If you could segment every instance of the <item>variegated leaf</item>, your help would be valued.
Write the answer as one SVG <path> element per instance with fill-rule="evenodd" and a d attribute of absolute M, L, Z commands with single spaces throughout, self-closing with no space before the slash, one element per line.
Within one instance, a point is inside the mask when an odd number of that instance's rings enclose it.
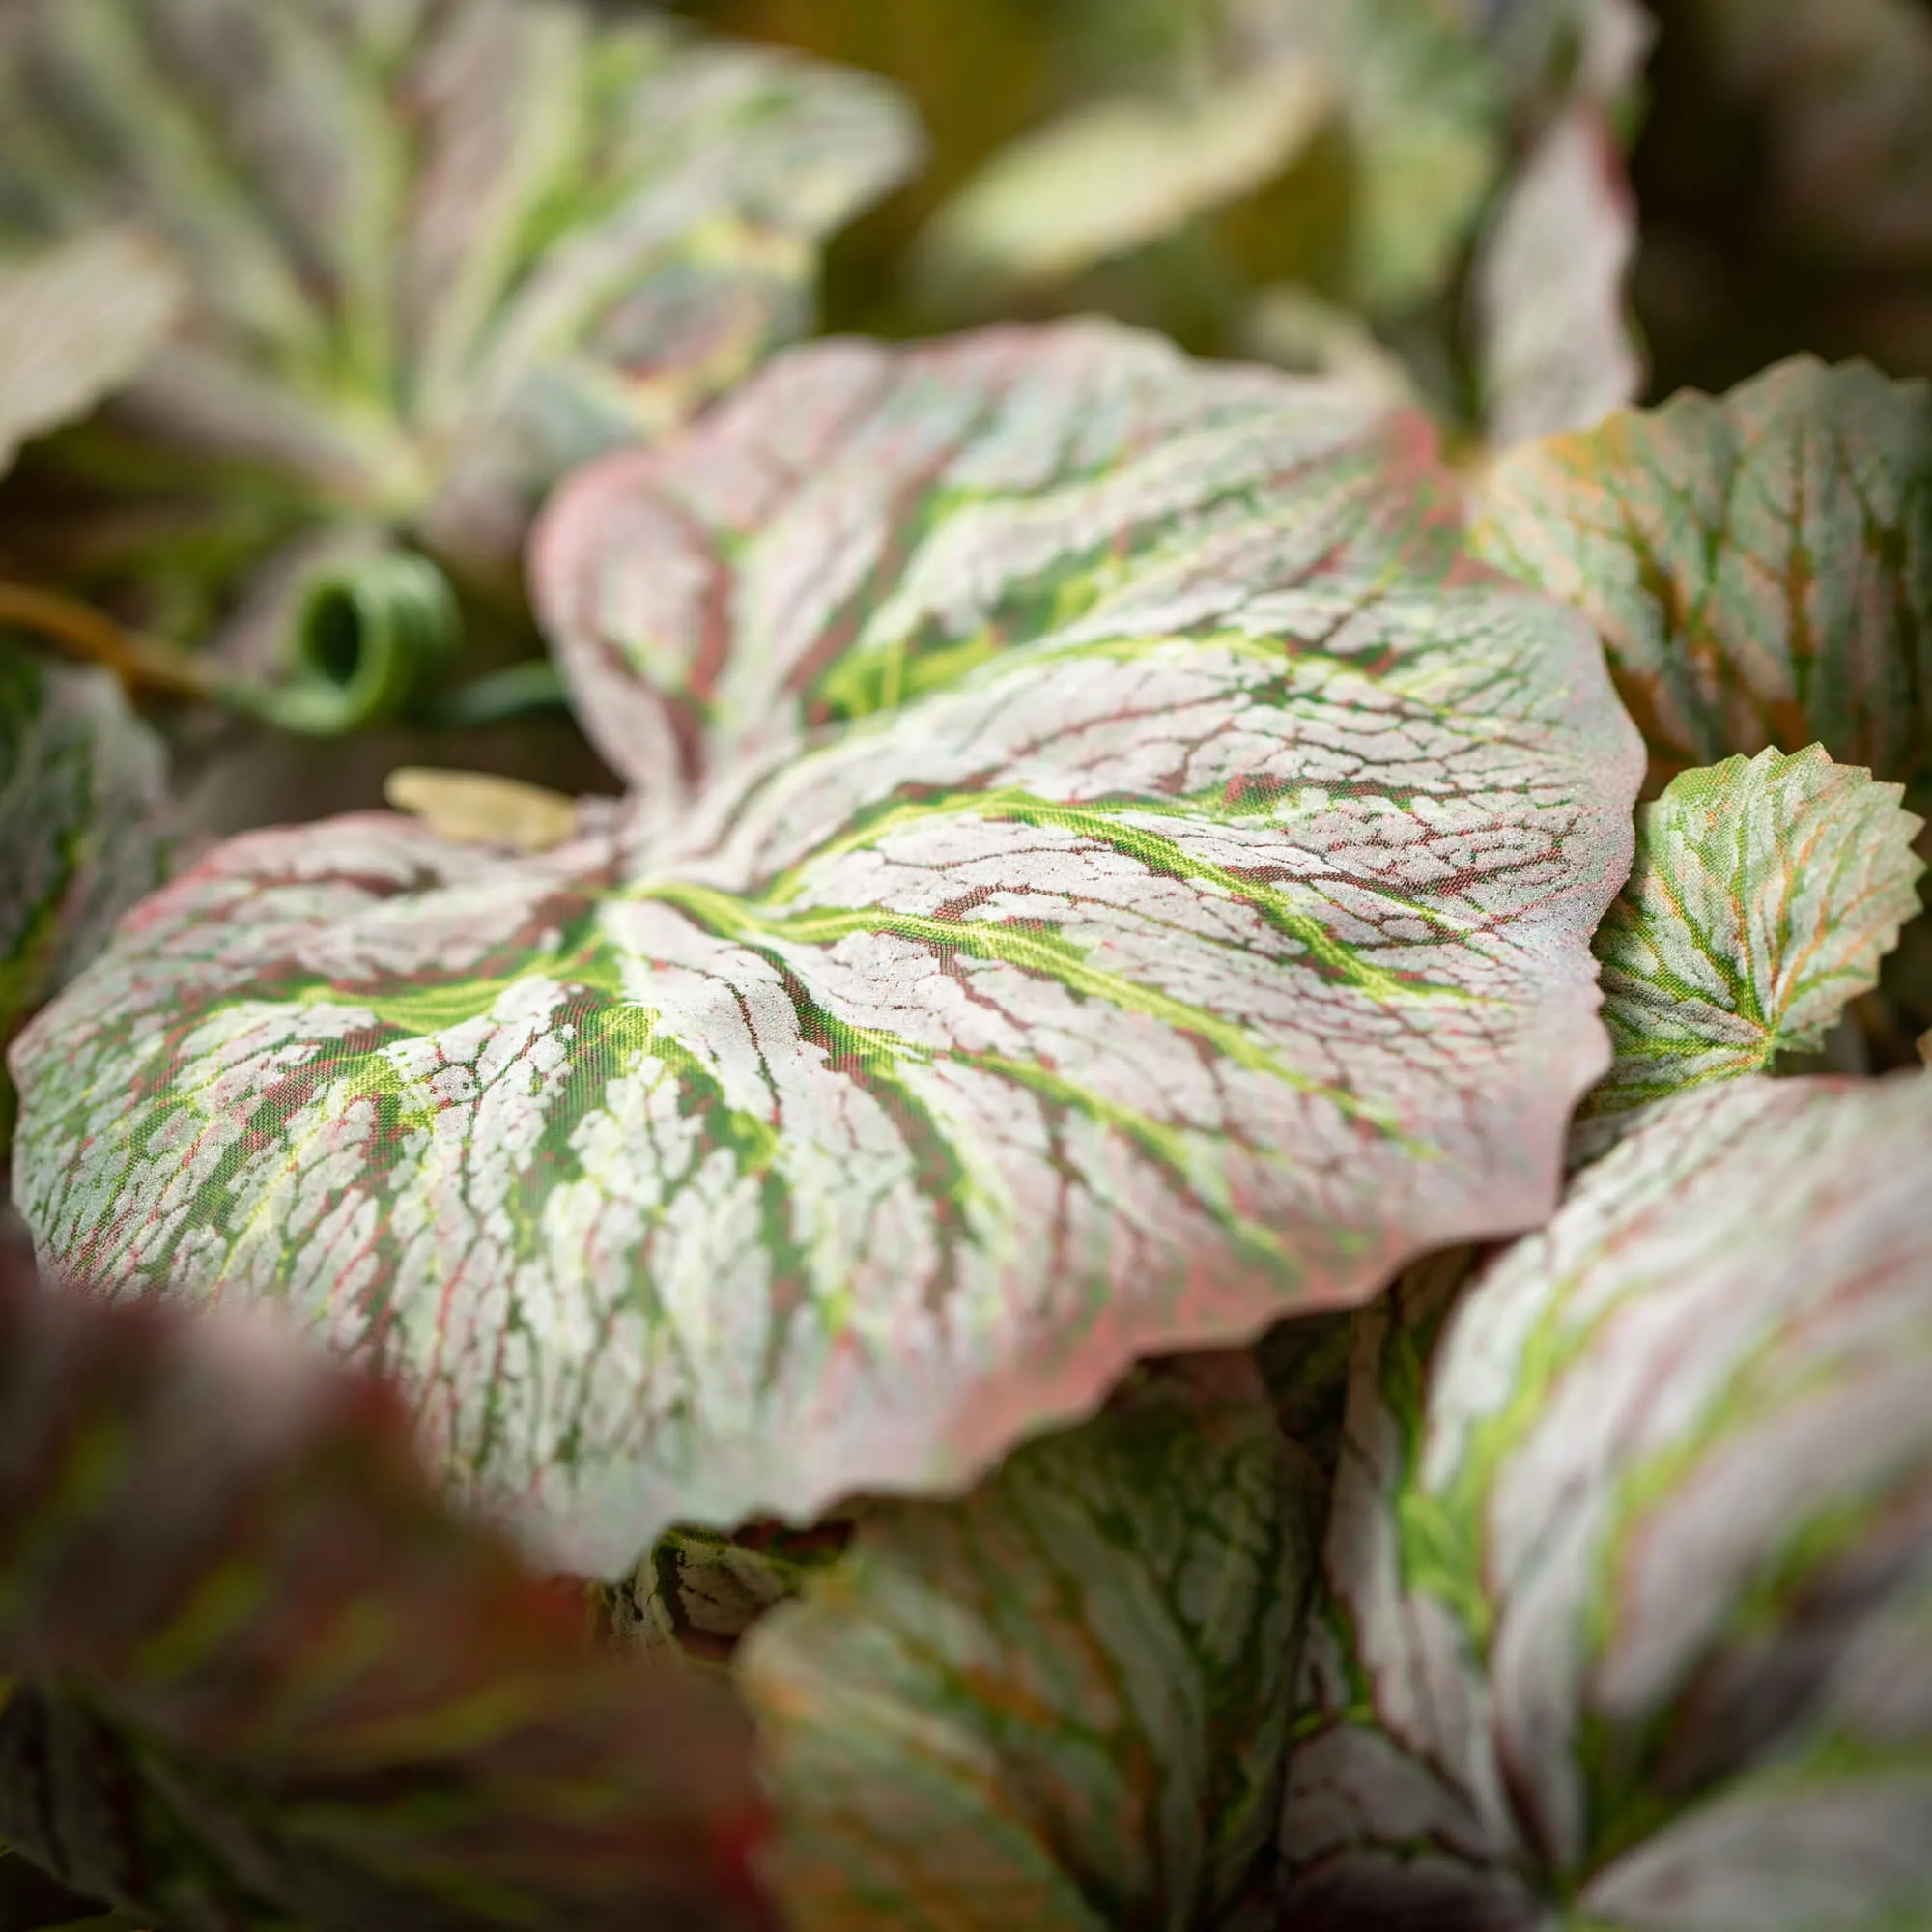
<path fill-rule="evenodd" d="M 1274 1829 L 1289 1719 L 1289 1695 L 1318 1529 L 1320 1483 L 1312 1465 L 1282 1437 L 1259 1378 L 1246 1358 L 1222 1355 L 1145 1372 L 1093 1423 L 1024 1449 L 960 1503 L 884 1506 L 861 1523 L 852 1554 L 751 1633 L 738 1672 L 759 1724 L 761 1759 L 781 1816 L 773 1882 L 800 1932 L 884 1932 L 908 1925 L 1095 1932 L 1125 1925 L 1208 1926 L 1240 1895 Z"/>
<path fill-rule="evenodd" d="M 348 521 L 421 541 L 441 558 L 493 581 L 509 575 L 535 495 L 582 456 L 670 426 L 810 323 L 817 242 L 904 171 L 915 146 L 907 116 L 882 85 L 763 50 L 700 43 L 638 8 L 601 14 L 573 0 L 436 0 L 360 9 L 312 0 L 19 0 L 24 22 L 0 48 L 0 233 L 70 235 L 110 216 L 136 221 L 172 248 L 196 292 L 189 321 L 95 437 L 67 450 L 68 467 L 121 495 L 165 496 L 194 527 L 197 555 L 156 558 L 139 517 L 123 552 L 94 524 L 71 567 L 128 576 L 159 623 L 227 611 L 237 567 L 285 537 Z"/>
<path fill-rule="evenodd" d="M 119 686 L 106 673 L 48 666 L 0 636 L 0 1042 L 103 947 L 118 917 L 161 881 L 164 859 L 165 758 L 159 740 L 132 714 Z M 0 1068 L 0 1152 L 6 1148 L 13 1116 L 12 1086 Z"/>
<path fill-rule="evenodd" d="M 1508 1249 L 1460 1300 L 1436 1341 L 1441 1301 L 1382 1305 L 1361 1322 L 1342 1467 L 1323 1564 L 1327 1589 L 1310 1631 L 1285 1822 L 1289 1926 L 1412 1925 L 1544 1932 L 1585 1925 L 1626 1932 L 1891 1932 L 1932 1915 L 1932 1406 L 1924 1399 L 1932 1344 L 1932 1076 L 1875 1082 L 1742 1080 L 1662 1103 L 1583 1178 L 1549 1229 Z"/>
<path fill-rule="evenodd" d="M 815 1573 L 836 1562 L 850 1544 L 852 1520 L 836 1519 L 799 1531 L 775 1523 L 753 1524 L 733 1535 L 680 1528 L 666 1532 L 631 1578 L 607 1594 L 607 1616 L 615 1635 L 649 1652 L 672 1652 L 702 1662 L 719 1662 L 731 1657 L 739 1641 L 775 1606 L 798 1595 Z"/>
<path fill-rule="evenodd" d="M 1607 1063 L 1587 940 L 1627 872 L 1639 751 L 1584 624 L 1459 558 L 1416 423 L 1265 372 L 1195 366 L 1153 339 L 1091 324 L 898 352 L 848 343 L 800 351 L 664 456 L 611 460 L 567 491 L 537 551 L 537 582 L 592 729 L 647 791 L 623 813 L 593 806 L 564 845 L 518 859 L 377 815 L 236 840 L 144 908 L 105 962 L 21 1038 L 17 1196 L 49 1260 L 206 1298 L 281 1300 L 336 1346 L 400 1371 L 453 1478 L 517 1513 L 586 1574 L 623 1575 L 666 1524 L 814 1518 L 841 1494 L 957 1487 L 1036 1428 L 1087 1412 L 1136 1354 L 1247 1339 L 1287 1310 L 1350 1304 L 1415 1250 L 1536 1222 L 1553 1204 L 1568 1112 Z"/>
<path fill-rule="evenodd" d="M 1835 760 L 1867 766 L 1881 779 L 1912 781 L 1932 755 L 1932 386 L 1889 381 L 1861 363 L 1832 370 L 1804 357 L 1777 367 L 1719 400 L 1686 392 L 1657 412 L 1625 412 L 1595 431 L 1529 445 L 1502 458 L 1488 482 L 1475 545 L 1491 560 L 1586 611 L 1603 636 L 1619 688 L 1648 738 L 1659 783 L 1684 769 L 1772 747 L 1793 753 L 1817 740 Z"/>
<path fill-rule="evenodd" d="M 0 473 L 7 471 L 22 442 L 79 416 L 132 378 L 173 327 L 186 298 L 179 273 L 162 250 L 131 231 L 108 229 L 14 261 L 0 261 Z"/>
<path fill-rule="evenodd" d="M 1596 0 L 1586 13 L 1572 97 L 1541 133 L 1485 236 L 1473 271 L 1488 438 L 1498 447 L 1592 426 L 1638 394 L 1644 371 L 1633 340 L 1626 277 L 1636 247 L 1636 210 L 1616 130 L 1617 111 L 1650 49 L 1655 27 L 1636 0 Z"/>
<path fill-rule="evenodd" d="M 1874 782 L 1864 771 L 1834 765 L 1816 747 L 1789 757 L 1773 751 L 1683 775 L 1640 813 L 1637 857 L 1632 878 L 1595 941 L 1616 1058 L 1611 1072 L 1586 1102 L 1586 1114 L 1617 1114 L 1692 1086 L 1770 1069 L 1781 1051 L 1815 1051 L 1849 1002 L 1877 985 L 1880 962 L 1919 908 L 1918 881 L 1925 869 L 1913 845 L 1924 823 L 1902 809 L 1902 787 Z"/>
<path fill-rule="evenodd" d="M 383 1389 L 318 1366 L 280 1335 L 43 1291 L 12 1249 L 0 1251 L 0 1836 L 71 1886 L 182 1932 L 299 1924 L 310 1932 L 480 1932 L 491 1926 L 721 1928 L 768 1924 L 748 1864 L 764 1818 L 742 1717 L 697 1679 L 646 1672 L 589 1644 L 580 1605 L 530 1577 L 503 1544 L 445 1513 L 412 1454 L 404 1413 Z"/>

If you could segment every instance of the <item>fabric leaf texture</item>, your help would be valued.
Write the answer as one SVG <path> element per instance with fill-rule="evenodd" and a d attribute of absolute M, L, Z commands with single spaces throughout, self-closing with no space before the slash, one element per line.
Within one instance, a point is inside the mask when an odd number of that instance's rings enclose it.
<path fill-rule="evenodd" d="M 1639 814 L 1638 855 L 1632 878 L 1595 941 L 1617 1061 L 1586 1103 L 1586 1114 L 1618 1113 L 1704 1082 L 1769 1070 L 1780 1051 L 1816 1051 L 1850 1001 L 1877 985 L 1880 963 L 1919 907 L 1918 883 L 1925 868 L 1913 846 L 1924 823 L 1902 809 L 1902 789 L 1831 762 L 1817 747 L 1789 757 L 1772 751 L 1683 775 Z"/>
<path fill-rule="evenodd" d="M 760 1727 L 760 1753 L 781 1817 L 773 1882 L 800 1932 L 909 1926 L 1103 1928 L 1209 1924 L 1236 1898 L 1272 1834 L 1290 1716 L 1289 1694 L 1319 1520 L 1320 1478 L 1283 1436 L 1252 1363 L 1235 1354 L 1145 1370 L 1089 1425 L 1027 1447 L 960 1502 L 885 1505 L 861 1523 L 850 1556 L 756 1627 L 740 1654 L 739 1677 Z"/>
<path fill-rule="evenodd" d="M 1498 459 L 1482 494 L 1474 542 L 1480 554 L 1585 611 L 1602 635 L 1619 689 L 1648 739 L 1658 787 L 1681 771 L 1770 748 L 1795 753 L 1817 741 L 1835 761 L 1867 767 L 1882 781 L 1915 782 L 1932 757 L 1932 385 L 1890 381 L 1863 363 L 1831 368 L 1804 356 L 1777 366 L 1719 400 L 1689 391 L 1655 411 L 1625 411 L 1593 431 L 1528 444 Z"/>
<path fill-rule="evenodd" d="M 1704 1932 L 1746 1924 L 1775 1932 L 1869 1932 L 1920 1922 L 1932 1906 L 1932 1690 L 1925 1634 L 1932 1606 L 1932 1412 L 1923 1398 L 1932 1329 L 1932 1078 L 1914 1073 L 1876 1082 L 1740 1079 L 1659 1104 L 1580 1179 L 1551 1225 L 1497 1257 L 1443 1319 L 1440 1299 L 1393 1300 L 1361 1319 L 1340 1473 L 1301 1685 L 1302 1717 L 1285 1811 L 1286 1925 L 1406 1924 L 1528 1932 L 1589 1924 L 1632 1932 Z"/>
<path fill-rule="evenodd" d="M 833 342 L 784 357 L 672 447 L 594 465 L 552 507 L 532 556 L 537 599 L 586 723 L 636 795 L 583 806 L 572 838 L 522 856 L 377 814 L 236 839 L 136 912 L 106 957 L 19 1039 L 18 1202 L 50 1264 L 196 1299 L 279 1302 L 338 1350 L 394 1370 L 451 1480 L 585 1575 L 626 1576 L 665 1527 L 812 1520 L 846 1494 L 959 1490 L 1035 1430 L 1088 1414 L 1136 1356 L 1247 1341 L 1287 1311 L 1354 1304 L 1416 1251 L 1534 1224 L 1552 1207 L 1570 1109 L 1607 1064 L 1588 939 L 1628 871 L 1640 752 L 1583 623 L 1464 560 L 1424 425 L 1343 392 L 1256 370 L 1197 365 L 1148 336 L 1092 324 L 987 333 L 908 352 Z"/>

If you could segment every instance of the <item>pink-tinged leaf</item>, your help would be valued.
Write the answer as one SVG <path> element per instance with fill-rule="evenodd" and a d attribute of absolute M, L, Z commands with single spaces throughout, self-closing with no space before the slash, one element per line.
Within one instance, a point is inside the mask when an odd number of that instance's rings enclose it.
<path fill-rule="evenodd" d="M 1506 454 L 1489 477 L 1474 542 L 1490 560 L 1585 611 L 1602 635 L 1619 689 L 1649 741 L 1658 784 L 1683 770 L 1771 748 L 1794 753 L 1816 741 L 1838 762 L 1867 766 L 1880 780 L 1913 781 L 1932 754 L 1932 386 L 1890 381 L 1861 363 L 1832 370 L 1804 357 L 1776 368 L 1719 400 L 1687 391 L 1656 412 L 1624 412 L 1591 433 L 1557 438 Z"/>
<path fill-rule="evenodd" d="M 1913 847 L 1924 822 L 1902 809 L 1902 787 L 1876 783 L 1864 771 L 1834 765 L 1816 747 L 1791 757 L 1771 751 L 1684 775 L 1639 813 L 1636 867 L 1595 940 L 1616 1058 L 1610 1073 L 1584 1104 L 1586 1115 L 1619 1115 L 1690 1086 L 1771 1070 L 1779 1052 L 1818 1050 L 1849 1002 L 1877 985 L 1881 962 L 1919 908 L 1918 882 L 1926 868 Z"/>
<path fill-rule="evenodd" d="M 132 712 L 116 681 L 103 672 L 53 667 L 0 637 L 0 1042 L 102 949 L 119 916 L 162 881 L 165 856 L 165 756 L 158 739 Z M 14 1095 L 0 1068 L 0 1152 L 10 1138 Z"/>
<path fill-rule="evenodd" d="M 185 292 L 178 272 L 161 249 L 130 231 L 108 229 L 15 261 L 0 261 L 0 474 L 10 467 L 20 444 L 84 413 L 130 380 L 166 336 L 185 303 Z"/>
<path fill-rule="evenodd" d="M 574 839 L 526 858 L 376 815 L 234 841 L 134 916 L 110 957 L 22 1037 L 18 1200 L 52 1264 L 212 1299 L 281 1301 L 339 1349 L 399 1372 L 452 1479 L 543 1533 L 584 1574 L 625 1575 L 665 1525 L 814 1519 L 847 1493 L 958 1489 L 1034 1430 L 1089 1413 L 1135 1356 L 1247 1340 L 1286 1312 L 1356 1303 L 1415 1251 L 1537 1223 L 1554 1205 L 1569 1111 L 1607 1064 L 1588 940 L 1628 870 L 1640 751 L 1580 620 L 1459 558 L 1414 423 L 1264 371 L 1197 367 L 1153 339 L 1085 324 L 902 352 L 835 344 L 787 358 L 664 459 L 613 460 L 568 490 L 538 549 L 537 582 L 593 728 L 647 791 L 630 809 L 587 808 Z"/>
<path fill-rule="evenodd" d="M 959 1503 L 884 1505 L 863 1518 L 851 1554 L 755 1627 L 739 1655 L 739 1677 L 760 1726 L 760 1756 L 781 1818 L 772 1881 L 799 1932 L 893 1932 L 909 1925 L 1099 1932 L 1125 1925 L 1219 1925 L 1270 1845 L 1288 1735 L 1291 1685 L 1314 1556 L 1322 1488 L 1311 1463 L 1284 1439 L 1253 1364 L 1231 1354 L 1147 1370 L 1084 1428 L 1026 1447 Z"/>
<path fill-rule="evenodd" d="M 78 1889 L 183 1928 L 298 1924 L 315 1932 L 549 1925 L 683 1931 L 768 1924 L 748 1865 L 763 1820 L 743 1719 L 717 1689 L 592 1647 L 581 1601 L 534 1579 L 501 1541 L 448 1515 L 417 1465 L 402 1408 L 381 1387 L 316 1365 L 278 1333 L 43 1290 L 13 1250 L 0 1259 L 0 1836 Z"/>
<path fill-rule="evenodd" d="M 818 242 L 904 173 L 918 146 L 909 116 L 883 84 L 772 51 L 708 43 L 640 8 L 601 10 L 570 0 L 437 0 L 378 8 L 319 0 L 14 0 L 21 21 L 0 48 L 0 168 L 10 179 L 5 219 L 34 236 L 87 234 L 105 214 L 132 220 L 168 246 L 194 290 L 185 330 L 147 366 L 101 431 L 64 459 L 197 527 L 204 556 L 168 560 L 89 540 L 54 559 L 110 575 L 177 614 L 189 591 L 221 615 L 270 551 L 350 522 L 424 544 L 442 561 L 494 584 L 512 578 L 526 520 L 542 493 L 574 461 L 675 424 L 810 325 Z"/>
<path fill-rule="evenodd" d="M 1550 1228 L 1505 1250 L 1443 1318 L 1441 1296 L 1398 1297 L 1363 1318 L 1319 1608 L 1304 1651 L 1303 1716 L 1284 1818 L 1290 1927 L 1408 1923 L 1529 1932 L 1560 1922 L 1652 1932 L 1710 1932 L 1744 1924 L 1785 1932 L 1888 1932 L 1932 1914 L 1932 1419 L 1924 1394 L 1932 1345 L 1932 1076 L 1872 1082 L 1738 1080 L 1656 1106 L 1580 1181 Z"/>

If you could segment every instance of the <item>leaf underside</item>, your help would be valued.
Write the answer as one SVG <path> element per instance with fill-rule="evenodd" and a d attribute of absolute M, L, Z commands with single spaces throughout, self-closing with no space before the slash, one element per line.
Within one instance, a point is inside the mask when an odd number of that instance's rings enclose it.
<path fill-rule="evenodd" d="M 1136 1354 L 1245 1340 L 1286 1311 L 1355 1302 L 1416 1251 L 1536 1222 L 1553 1200 L 1568 1111 L 1605 1064 L 1587 939 L 1627 871 L 1639 753 L 1584 625 L 1460 559 L 1418 425 L 1338 392 L 1253 370 L 1194 365 L 1148 336 L 1082 324 L 897 352 L 836 342 L 784 357 L 667 453 L 610 459 L 562 493 L 532 559 L 537 597 L 584 718 L 636 797 L 584 810 L 573 840 L 522 859 L 377 815 L 236 840 L 140 911 L 106 960 L 18 1042 L 20 1207 L 52 1264 L 199 1299 L 277 1300 L 340 1350 L 398 1371 L 452 1480 L 526 1523 L 583 1574 L 625 1575 L 665 1525 L 813 1519 L 842 1494 L 958 1488 L 1031 1431 L 1088 1412 Z"/>
<path fill-rule="evenodd" d="M 1553 1921 L 1670 1932 L 1748 1924 L 1775 1932 L 1889 1932 L 1932 1913 L 1932 1410 L 1923 1399 L 1932 1339 L 1932 1079 L 1915 1074 L 1873 1083 L 1744 1079 L 1663 1102 L 1584 1176 L 1548 1230 L 1507 1250 L 1464 1295 L 1431 1351 L 1435 1307 L 1380 1306 L 1360 1323 L 1343 1462 L 1301 1686 L 1305 1717 L 1284 1813 L 1290 1927 L 1424 1922 L 1528 1932 Z"/>

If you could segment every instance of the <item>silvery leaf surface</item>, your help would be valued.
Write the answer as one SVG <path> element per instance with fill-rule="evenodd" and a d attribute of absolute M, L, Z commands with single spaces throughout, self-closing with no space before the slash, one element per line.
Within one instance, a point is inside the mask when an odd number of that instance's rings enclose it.
<path fill-rule="evenodd" d="M 1687 391 L 1656 411 L 1623 411 L 1595 430 L 1526 444 L 1500 459 L 1485 489 L 1475 547 L 1492 562 L 1583 610 L 1601 632 L 1621 693 L 1645 732 L 1659 786 L 1680 771 L 1772 747 L 1793 753 L 1818 741 L 1835 761 L 1867 767 L 1879 780 L 1914 782 L 1932 754 L 1932 386 L 1890 380 L 1864 363 L 1833 368 L 1801 357 L 1774 368 L 1719 399 Z"/>
<path fill-rule="evenodd" d="M 1638 815 L 1637 864 L 1596 939 L 1616 1059 L 1610 1073 L 1585 1103 L 1588 1114 L 1620 1114 L 1690 1086 L 1771 1070 L 1779 1052 L 1817 1050 L 1849 1003 L 1877 985 L 1881 962 L 1919 908 L 1918 881 L 1926 868 L 1914 848 L 1924 822 L 1903 809 L 1901 786 L 1877 783 L 1862 770 L 1838 766 L 1815 747 L 1790 757 L 1771 750 L 1683 775 Z"/>
<path fill-rule="evenodd" d="M 1932 1690 L 1925 1635 L 1932 1611 L 1932 1414 L 1923 1398 L 1932 1329 L 1932 1078 L 1913 1073 L 1880 1082 L 1739 1079 L 1658 1104 L 1580 1180 L 1548 1229 L 1503 1251 L 1445 1317 L 1440 1297 L 1380 1304 L 1361 1321 L 1340 1475 L 1304 1668 L 1284 1830 L 1290 1927 L 1363 1922 L 1548 1932 L 1578 1924 L 1633 1932 L 1892 1928 L 1932 1910 Z"/>
<path fill-rule="evenodd" d="M 817 242 L 903 173 L 917 145 L 907 115 L 883 85 L 767 50 L 704 43 L 639 9 L 600 14 L 572 0 L 437 0 L 364 9 L 316 0 L 25 0 L 21 22 L 0 52 L 0 235 L 85 235 L 108 220 L 137 224 L 175 256 L 194 294 L 185 322 L 103 423 L 67 450 L 67 468 L 120 500 L 164 501 L 212 560 L 203 603 L 221 613 L 266 549 L 322 526 L 349 523 L 409 538 L 486 582 L 511 576 L 525 525 L 542 490 L 582 456 L 673 425 L 810 323 Z M 174 611 L 189 562 L 154 558 L 137 543 L 107 556 L 98 528 L 74 566 Z"/>
<path fill-rule="evenodd" d="M 812 1520 L 852 1492 L 957 1491 L 1028 1434 L 1089 1413 L 1136 1355 L 1247 1341 L 1286 1312 L 1357 1303 L 1416 1252 L 1537 1223 L 1554 1204 L 1570 1108 L 1608 1063 L 1588 940 L 1628 871 L 1640 752 L 1585 624 L 1462 558 L 1419 423 L 1267 372 L 1195 366 L 1154 339 L 1084 324 L 899 352 L 838 343 L 788 356 L 669 452 L 597 466 L 563 494 L 535 550 L 537 594 L 589 724 L 641 790 L 627 807 L 585 806 L 576 838 L 524 857 L 377 814 L 236 839 L 136 912 L 107 955 L 18 1041 L 17 1198 L 48 1263 L 205 1300 L 277 1301 L 344 1352 L 387 1364 L 412 1387 L 439 1464 L 585 1574 L 626 1575 L 664 1526 Z"/>
<path fill-rule="evenodd" d="M 739 1653 L 738 1677 L 759 1727 L 760 1757 L 780 1816 L 771 1881 L 799 1932 L 854 1932 L 939 1922 L 965 1932 L 1021 1926 L 1097 1932 L 1121 1925 L 1217 1926 L 1241 1896 L 1272 1838 L 1290 1716 L 1289 1696 L 1318 1535 L 1322 1485 L 1311 1462 L 1283 1438 L 1260 1378 L 1246 1356 L 1221 1354 L 1143 1370 L 1093 1422 L 1028 1446 L 959 1502 L 882 1504 L 860 1523 L 850 1554 L 756 1626 Z"/>

